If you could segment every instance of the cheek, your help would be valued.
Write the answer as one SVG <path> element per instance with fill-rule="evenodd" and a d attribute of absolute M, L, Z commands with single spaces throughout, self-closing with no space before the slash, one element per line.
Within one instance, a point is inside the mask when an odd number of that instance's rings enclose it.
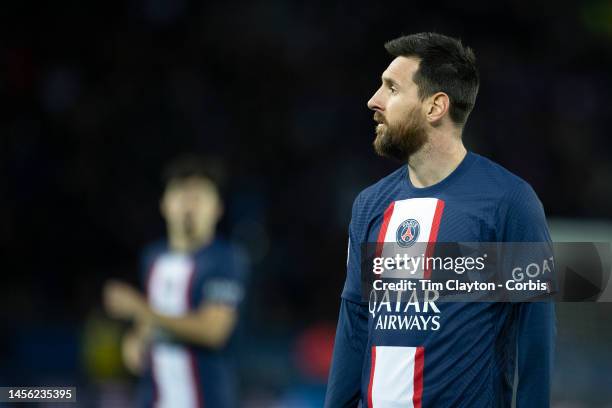
<path fill-rule="evenodd" d="M 216 203 L 208 201 L 199 204 L 195 210 L 197 211 L 198 217 L 204 223 L 209 223 L 211 219 L 216 219 L 218 211 L 218 207 Z"/>
<path fill-rule="evenodd" d="M 181 206 L 179 205 L 174 205 L 176 206 L 171 206 L 168 210 L 167 218 L 171 221 L 174 222 L 182 223 L 185 212 Z"/>
<path fill-rule="evenodd" d="M 418 103 L 415 102 L 406 98 L 405 99 L 397 101 L 393 108 L 393 117 L 395 121 L 403 122 L 414 117 L 420 113 Z"/>
<path fill-rule="evenodd" d="M 407 102 L 404 97 L 398 95 L 390 98 L 387 104 L 386 115 L 388 117 L 396 119 L 401 116 L 402 116 L 409 106 Z"/>
<path fill-rule="evenodd" d="M 171 200 L 167 200 L 164 204 L 164 211 L 166 216 L 170 218 L 174 217 L 178 216 L 177 215 L 180 211 L 180 203 L 178 200 L 170 199 Z"/>

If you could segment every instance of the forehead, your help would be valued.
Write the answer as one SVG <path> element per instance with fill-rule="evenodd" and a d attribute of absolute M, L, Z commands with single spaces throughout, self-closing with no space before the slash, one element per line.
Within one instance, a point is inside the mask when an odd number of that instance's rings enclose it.
<path fill-rule="evenodd" d="M 419 67 L 419 59 L 415 57 L 405 57 L 401 56 L 394 59 L 383 73 L 381 78 L 384 80 L 390 80 L 402 85 L 413 83 L 412 77 Z"/>
<path fill-rule="evenodd" d="M 167 186 L 166 191 L 191 191 L 212 192 L 216 192 L 216 188 L 213 182 L 207 178 L 196 176 L 192 176 L 190 177 L 172 180 Z"/>

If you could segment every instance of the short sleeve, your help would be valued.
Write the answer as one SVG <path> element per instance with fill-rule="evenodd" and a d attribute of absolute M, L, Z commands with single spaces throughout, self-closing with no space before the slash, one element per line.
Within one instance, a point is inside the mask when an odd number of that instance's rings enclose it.
<path fill-rule="evenodd" d="M 217 260 L 215 271 L 202 275 L 196 297 L 196 304 L 210 303 L 221 304 L 238 307 L 244 299 L 246 287 L 246 282 L 248 274 L 248 259 L 244 251 L 240 248 L 236 246 L 229 246 L 223 253 L 222 259 Z"/>

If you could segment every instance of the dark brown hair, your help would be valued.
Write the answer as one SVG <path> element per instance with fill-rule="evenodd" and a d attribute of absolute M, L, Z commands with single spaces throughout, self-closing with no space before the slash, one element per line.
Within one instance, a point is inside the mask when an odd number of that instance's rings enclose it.
<path fill-rule="evenodd" d="M 425 32 L 399 37 L 386 43 L 385 48 L 392 56 L 416 57 L 420 59 L 419 69 L 414 75 L 413 80 L 419 88 L 419 95 L 421 99 L 432 95 L 437 92 L 445 92 L 449 97 L 451 102 L 449 112 L 450 117 L 455 124 L 464 125 L 474 106 L 479 87 L 479 77 L 474 52 L 468 47 L 463 46 L 460 40 L 436 33 Z"/>

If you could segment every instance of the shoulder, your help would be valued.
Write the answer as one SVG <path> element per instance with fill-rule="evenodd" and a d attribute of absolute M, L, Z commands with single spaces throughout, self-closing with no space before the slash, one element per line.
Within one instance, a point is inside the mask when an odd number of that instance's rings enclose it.
<path fill-rule="evenodd" d="M 211 252 L 219 256 L 241 257 L 245 257 L 246 253 L 243 247 L 237 243 L 224 237 L 218 237 L 211 243 L 210 248 Z"/>
<path fill-rule="evenodd" d="M 354 202 L 354 210 L 356 209 L 362 212 L 368 212 L 368 210 L 375 210 L 380 206 L 385 206 L 389 198 L 392 197 L 401 181 L 405 178 L 407 169 L 405 165 L 404 165 L 399 168 L 388 175 L 379 180 L 375 183 L 367 187 L 360 192 Z"/>
<path fill-rule="evenodd" d="M 406 167 L 402 166 L 390 174 L 364 189 L 358 194 L 353 203 L 351 218 L 351 230 L 359 237 L 364 234 L 371 219 L 384 212 L 392 200 L 402 179 L 406 173 Z"/>
<path fill-rule="evenodd" d="M 359 196 L 362 196 L 364 200 L 370 200 L 395 189 L 400 182 L 406 177 L 407 170 L 406 165 L 402 165 L 402 166 L 386 176 L 382 178 L 373 184 L 367 187 L 360 192 Z"/>
<path fill-rule="evenodd" d="M 209 247 L 203 249 L 196 254 L 197 262 L 203 265 L 213 263 L 216 265 L 223 265 L 223 268 L 215 268 L 217 272 L 226 275 L 236 275 L 236 277 L 241 277 L 246 274 L 249 263 L 249 259 L 246 250 L 240 245 L 232 241 L 219 236 L 211 243 Z"/>
<path fill-rule="evenodd" d="M 497 190 L 501 206 L 519 206 L 527 204 L 541 204 L 532 186 L 526 181 L 501 165 L 485 157 L 475 154 L 476 158 L 476 162 L 472 169 L 473 175 L 472 181 L 481 188 L 485 188 Z"/>
<path fill-rule="evenodd" d="M 499 239 L 506 241 L 532 241 L 536 242 L 548 240 L 548 235 L 544 208 L 535 191 L 529 183 L 498 164 L 479 155 L 483 168 L 487 168 L 487 172 L 492 182 L 496 184 L 500 192 L 497 204 L 496 221 L 498 228 Z"/>
<path fill-rule="evenodd" d="M 159 239 L 148 244 L 144 246 L 140 253 L 142 262 L 151 262 L 160 255 L 167 251 L 168 246 L 166 239 Z"/>
<path fill-rule="evenodd" d="M 475 164 L 472 169 L 472 171 L 477 173 L 477 175 L 496 183 L 504 190 L 531 188 L 529 184 L 520 177 L 498 163 L 497 163 L 486 157 L 473 153 L 476 157 Z"/>
<path fill-rule="evenodd" d="M 144 246 L 140 253 L 140 260 L 139 277 L 142 285 L 146 285 L 146 283 L 149 278 L 150 273 L 155 262 L 163 253 L 167 252 L 167 240 L 161 239 L 150 243 Z"/>

